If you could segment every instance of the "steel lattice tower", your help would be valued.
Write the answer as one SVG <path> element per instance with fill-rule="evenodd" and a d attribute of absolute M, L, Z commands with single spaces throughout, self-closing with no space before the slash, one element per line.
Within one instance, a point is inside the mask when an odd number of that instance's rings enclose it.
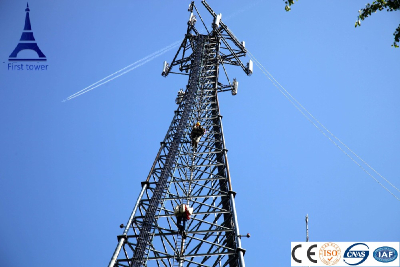
<path fill-rule="evenodd" d="M 163 76 L 167 76 L 175 66 L 179 66 L 179 72 L 189 76 L 185 92 L 178 95 L 177 102 L 179 106 L 159 150 L 146 181 L 142 182 L 142 190 L 122 235 L 118 236 L 118 244 L 108 267 L 123 266 L 222 266 L 245 266 L 243 257 L 245 250 L 241 247 L 241 243 L 234 199 L 235 193 L 232 189 L 226 148 L 225 144 L 217 92 L 230 91 L 235 95 L 239 83 L 234 79 L 231 83 L 227 75 L 228 86 L 219 82 L 219 68 L 221 64 L 226 75 L 224 64 L 240 66 L 249 76 L 252 72 L 252 61 L 245 67 L 239 58 L 246 55 L 245 43 L 240 43 L 221 20 L 221 15 L 215 14 L 205 1 L 201 1 L 213 17 L 212 30 L 206 29 L 208 34 L 202 34 L 195 28 L 196 18 L 194 10 L 205 25 L 193 1 L 189 7 L 190 16 L 185 37 L 171 64 L 164 63 Z M 187 237 L 184 239 L 178 232 L 173 208 L 180 204 L 187 204 L 194 208 L 192 218 L 186 224 Z M 198 120 L 206 131 L 199 143 L 198 149 L 194 152 L 191 146 L 190 134 L 193 126 Z"/>

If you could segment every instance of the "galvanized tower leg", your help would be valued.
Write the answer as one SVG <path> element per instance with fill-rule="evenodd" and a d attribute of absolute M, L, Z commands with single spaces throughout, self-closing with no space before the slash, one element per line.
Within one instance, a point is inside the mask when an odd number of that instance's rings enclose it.
<path fill-rule="evenodd" d="M 180 71 L 189 72 L 188 85 L 154 162 L 146 181 L 142 182 L 142 190 L 122 235 L 118 237 L 118 244 L 108 267 L 123 266 L 216 266 L 245 267 L 243 256 L 245 250 L 241 248 L 241 243 L 234 197 L 236 193 L 232 189 L 230 174 L 217 93 L 233 89 L 232 85 L 224 86 L 219 82 L 219 65 L 223 63 L 235 65 L 243 65 L 237 58 L 245 54 L 244 46 L 235 52 L 230 48 L 226 48 L 227 44 L 224 36 L 231 33 L 225 29 L 215 27 L 209 35 L 202 35 L 195 29 L 192 14 L 190 18 L 193 23 L 188 23 L 188 30 L 176 56 L 170 66 L 165 63 L 163 75 L 168 75 L 174 65 L 180 65 Z M 177 221 L 174 215 L 174 207 L 183 203 L 193 207 L 192 217 L 186 224 L 187 237 L 183 238 L 178 232 Z M 191 146 L 190 134 L 193 126 L 198 120 L 207 132 L 201 139 L 195 152 Z M 232 53 L 220 53 L 221 40 L 225 43 L 224 47 Z M 181 60 L 176 59 L 180 52 L 184 51 Z M 193 2 L 190 9 L 194 10 Z"/>

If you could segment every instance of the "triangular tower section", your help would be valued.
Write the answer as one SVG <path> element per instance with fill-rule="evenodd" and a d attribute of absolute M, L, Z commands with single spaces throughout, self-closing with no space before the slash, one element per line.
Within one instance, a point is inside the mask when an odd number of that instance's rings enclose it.
<path fill-rule="evenodd" d="M 180 91 L 176 101 L 179 105 L 147 178 L 143 183 L 139 197 L 122 235 L 118 236 L 118 244 L 108 267 L 125 266 L 133 267 L 150 266 L 214 266 L 244 267 L 244 250 L 241 245 L 239 229 L 235 205 L 235 193 L 232 188 L 219 104 L 218 99 L 218 92 L 231 91 L 235 96 L 238 84 L 236 79 L 224 86 L 219 80 L 219 68 L 225 64 L 241 66 L 247 74 L 251 74 L 251 68 L 245 67 L 239 58 L 246 55 L 245 43 L 240 43 L 221 21 L 221 15 L 216 15 L 204 0 L 204 5 L 213 17 L 212 29 L 206 34 L 202 34 L 195 28 L 196 18 L 194 11 L 202 19 L 193 1 L 189 8 L 190 16 L 185 37 L 171 64 L 164 63 L 163 76 L 167 76 L 177 65 L 180 73 L 188 75 L 188 83 L 185 90 Z M 193 135 L 197 123 L 204 129 L 201 136 Z"/>

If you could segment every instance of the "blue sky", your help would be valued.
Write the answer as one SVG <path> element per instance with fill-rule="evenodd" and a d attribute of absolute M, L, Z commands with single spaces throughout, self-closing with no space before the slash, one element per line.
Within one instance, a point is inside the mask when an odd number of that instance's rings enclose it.
<path fill-rule="evenodd" d="M 146 177 L 173 116 L 177 91 L 186 85 L 186 77 L 175 76 L 161 77 L 162 62 L 172 60 L 176 50 L 171 50 L 121 77 L 69 101 L 61 102 L 67 97 L 110 74 L 138 60 L 183 38 L 188 17 L 187 7 L 190 1 L 30 1 L 30 16 L 35 39 L 47 59 L 48 71 L 7 70 L 8 57 L 17 45 L 24 26 L 26 1 L 0 1 L 0 118 L 2 127 L 0 138 L 2 152 L 0 156 L 0 266 L 104 266 L 108 264 L 117 243 L 121 223 L 126 223 L 140 190 L 140 184 Z M 228 68 L 229 75 L 239 80 L 239 91 L 237 96 L 226 93 L 220 95 L 220 104 L 233 187 L 237 193 L 236 204 L 241 233 L 251 233 L 251 238 L 242 241 L 247 266 L 290 266 L 290 242 L 305 240 L 305 215 L 309 214 L 310 241 L 400 241 L 399 212 L 400 203 L 336 147 L 302 116 L 257 67 L 249 78 L 240 69 Z M 363 22 L 361 27 L 353 28 L 358 12 L 368 0 L 340 1 L 298 1 L 289 13 L 285 12 L 283 1 L 210 1 L 210 4 L 240 40 L 244 40 L 248 49 L 280 83 L 290 93 L 335 135 L 393 184 L 400 188 L 399 73 L 400 49 L 392 49 L 393 33 L 400 21 L 400 12 L 378 12 Z M 200 2 L 195 1 L 207 24 L 212 22 Z M 400 198 L 400 192 L 383 182 L 387 187 Z"/>

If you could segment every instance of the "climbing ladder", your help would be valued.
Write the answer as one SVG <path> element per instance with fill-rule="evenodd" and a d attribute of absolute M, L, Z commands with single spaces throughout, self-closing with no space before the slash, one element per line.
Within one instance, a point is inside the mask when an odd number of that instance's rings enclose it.
<path fill-rule="evenodd" d="M 188 165 L 185 179 L 184 184 L 184 192 L 186 196 L 183 200 L 183 204 L 190 206 L 190 200 L 191 188 L 191 184 L 193 176 L 194 166 L 193 167 L 194 156 L 195 158 L 194 153 L 188 153 L 187 158 L 188 159 L 187 163 Z"/>
<path fill-rule="evenodd" d="M 183 250 L 182 252 L 183 244 L 184 240 L 180 234 L 177 234 L 175 246 L 175 256 L 174 254 L 175 261 L 173 266 L 176 267 L 181 267 L 183 263 Z"/>
<path fill-rule="evenodd" d="M 196 154 L 189 150 L 187 156 L 187 168 L 185 174 L 185 179 L 183 182 L 183 194 L 186 196 L 182 196 L 182 204 L 184 204 L 190 207 L 191 182 L 193 175 L 194 168 L 193 163 L 195 155 Z M 185 238 L 183 238 L 181 234 L 178 233 L 176 238 L 175 247 L 175 261 L 176 259 L 174 266 L 181 267 L 184 261 L 185 242 Z M 186 231 L 186 228 L 182 230 Z"/>

